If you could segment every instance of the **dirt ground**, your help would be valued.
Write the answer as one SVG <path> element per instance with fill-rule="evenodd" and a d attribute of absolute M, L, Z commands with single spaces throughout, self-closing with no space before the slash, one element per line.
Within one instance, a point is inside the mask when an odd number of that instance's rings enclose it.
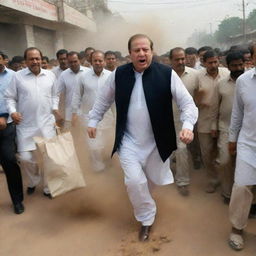
<path fill-rule="evenodd" d="M 123 175 L 117 159 L 108 160 L 106 171 L 99 173 L 93 172 L 90 167 L 88 156 L 82 156 L 82 164 L 87 184 L 85 188 L 71 192 L 51 200 L 42 195 L 42 187 L 37 187 L 35 194 L 29 196 L 25 195 L 25 212 L 20 215 L 15 215 L 11 206 L 4 175 L 0 173 L 0 256 L 122 256 L 145 256 L 149 255 L 162 256 L 211 256 L 256 255 L 256 220 L 250 219 L 245 234 L 246 241 L 245 248 L 242 252 L 234 252 L 227 244 L 230 227 L 228 219 L 228 206 L 223 204 L 219 191 L 213 194 L 206 194 L 203 190 L 205 183 L 204 170 L 191 170 L 192 180 L 190 189 L 191 195 L 185 198 L 179 195 L 174 184 L 157 188 L 154 193 L 158 208 L 156 220 L 149 241 L 145 243 L 138 242 L 137 238 L 138 234 L 139 224 L 135 221 L 123 182 Z M 23 186 L 26 188 L 26 179 Z"/>

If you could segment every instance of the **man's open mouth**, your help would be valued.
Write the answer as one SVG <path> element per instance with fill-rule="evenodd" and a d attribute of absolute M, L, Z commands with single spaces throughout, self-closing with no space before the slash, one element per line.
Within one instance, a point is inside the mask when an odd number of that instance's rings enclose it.
<path fill-rule="evenodd" d="M 145 63 L 147 61 L 144 59 L 139 60 L 140 63 Z"/>

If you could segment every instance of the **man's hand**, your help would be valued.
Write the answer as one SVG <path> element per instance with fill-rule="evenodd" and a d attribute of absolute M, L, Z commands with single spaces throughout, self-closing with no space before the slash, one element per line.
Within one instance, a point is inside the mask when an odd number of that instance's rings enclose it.
<path fill-rule="evenodd" d="M 21 113 L 17 112 L 15 112 L 11 114 L 11 117 L 14 122 L 14 123 L 18 125 L 22 120 L 23 119 Z"/>
<path fill-rule="evenodd" d="M 7 121 L 5 117 L 0 117 L 0 130 L 4 130 L 7 126 Z"/>
<path fill-rule="evenodd" d="M 89 138 L 96 138 L 96 128 L 90 127 L 88 127 L 87 130 Z"/>
<path fill-rule="evenodd" d="M 64 124 L 64 118 L 63 118 L 58 110 L 53 110 L 54 118 L 55 116 L 56 123 L 58 127 L 62 127 Z"/>
<path fill-rule="evenodd" d="M 218 136 L 218 131 L 216 130 L 211 130 L 211 134 L 212 138 L 217 138 Z"/>
<path fill-rule="evenodd" d="M 228 146 L 230 155 L 235 156 L 236 154 L 237 143 L 235 142 L 229 142 Z"/>
<path fill-rule="evenodd" d="M 180 139 L 183 143 L 187 144 L 191 143 L 194 137 L 194 135 L 192 131 L 188 129 L 184 128 L 186 129 L 183 129 L 181 130 L 179 135 Z"/>

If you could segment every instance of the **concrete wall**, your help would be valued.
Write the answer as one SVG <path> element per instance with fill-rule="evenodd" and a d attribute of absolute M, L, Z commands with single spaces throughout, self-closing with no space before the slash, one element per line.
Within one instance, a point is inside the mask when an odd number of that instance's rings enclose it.
<path fill-rule="evenodd" d="M 4 23 L 0 23 L 0 51 L 2 51 L 10 57 L 12 57 L 16 55 L 20 55 L 23 56 L 24 50 L 26 47 L 26 42 L 24 25 L 12 24 Z"/>

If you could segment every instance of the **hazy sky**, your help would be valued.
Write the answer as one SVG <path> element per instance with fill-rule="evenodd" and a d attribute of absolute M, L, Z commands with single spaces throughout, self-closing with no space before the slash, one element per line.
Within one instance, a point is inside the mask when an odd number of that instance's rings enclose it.
<path fill-rule="evenodd" d="M 186 40 L 195 30 L 199 31 L 214 32 L 217 28 L 220 21 L 226 17 L 237 16 L 242 17 L 242 0 L 160 0 L 108 0 L 108 7 L 114 12 L 120 13 L 128 23 L 134 24 L 134 28 L 141 24 L 145 24 L 146 29 L 145 31 L 150 33 L 159 39 L 157 43 L 160 44 L 158 48 L 159 50 L 164 52 L 165 47 L 169 49 L 170 44 L 173 46 L 186 46 Z M 256 8 L 256 0 L 245 0 L 246 4 L 246 16 L 252 10 Z M 160 40 L 159 36 L 163 36 L 163 40 Z"/>

